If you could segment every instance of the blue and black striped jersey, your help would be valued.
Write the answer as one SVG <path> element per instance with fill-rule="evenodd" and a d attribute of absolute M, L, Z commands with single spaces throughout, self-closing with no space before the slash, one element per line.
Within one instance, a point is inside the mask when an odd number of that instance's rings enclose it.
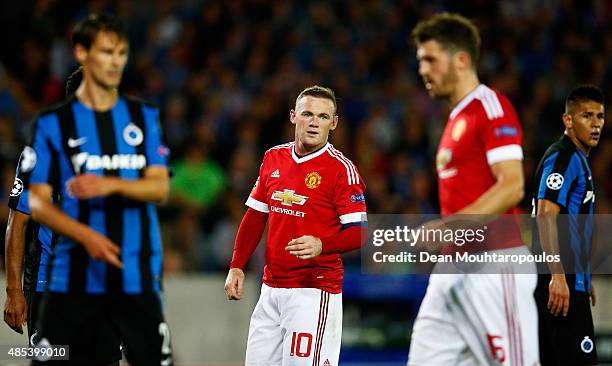
<path fill-rule="evenodd" d="M 97 112 L 87 107 L 72 95 L 62 103 L 39 116 L 34 125 L 31 145 L 34 163 L 30 167 L 29 184 L 49 184 L 59 196 L 58 204 L 64 213 L 102 233 L 121 247 L 121 260 L 124 266 L 122 270 L 90 257 L 83 246 L 62 235 L 57 238 L 49 271 L 48 287 L 51 292 L 81 292 L 96 294 L 121 292 L 131 294 L 161 291 L 162 247 L 159 223 L 155 205 L 134 200 L 118 195 L 82 200 L 69 196 L 66 186 L 67 181 L 76 175 L 85 173 L 118 177 L 128 180 L 134 180 L 142 177 L 146 168 L 155 165 L 165 166 L 169 150 L 162 144 L 159 122 L 159 112 L 155 107 L 122 95 L 112 109 L 104 112 Z"/>
<path fill-rule="evenodd" d="M 589 261 L 592 242 L 593 218 L 595 198 L 593 181 L 586 155 L 578 149 L 568 136 L 564 134 L 562 138 L 549 147 L 539 164 L 536 175 L 534 198 L 534 213 L 537 213 L 537 201 L 543 198 L 560 206 L 560 213 L 557 226 L 560 250 L 565 272 L 569 275 L 568 283 L 575 281 L 573 286 L 576 291 L 588 292 L 590 288 L 590 280 L 591 270 Z M 541 251 L 538 235 L 534 235 L 534 250 Z"/>
<path fill-rule="evenodd" d="M 46 289 L 47 275 L 47 269 L 55 239 L 50 229 L 31 220 L 30 220 L 26 229 L 24 260 L 23 287 L 23 291 L 42 292 Z M 29 168 L 33 157 L 31 148 L 26 148 L 22 154 L 18 165 L 15 178 L 8 202 L 9 207 L 14 210 L 23 213 L 27 215 L 31 215 L 28 199 L 29 193 L 25 186 L 29 183 L 29 179 L 31 168 Z M 27 172 L 23 172 L 20 168 L 22 165 L 26 168 Z"/>

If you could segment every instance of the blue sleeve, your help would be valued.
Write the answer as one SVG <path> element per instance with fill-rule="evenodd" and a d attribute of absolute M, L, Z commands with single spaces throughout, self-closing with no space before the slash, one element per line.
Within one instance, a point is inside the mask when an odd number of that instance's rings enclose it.
<path fill-rule="evenodd" d="M 29 186 L 33 183 L 49 183 L 51 160 L 52 154 L 50 153 L 51 145 L 48 138 L 49 135 L 46 129 L 51 124 L 46 120 L 54 117 L 47 116 L 34 119 L 31 130 L 30 140 L 22 152 L 17 166 L 15 178 L 11 191 L 8 204 L 11 209 L 30 215 L 29 202 Z"/>
<path fill-rule="evenodd" d="M 54 143 L 53 139 L 59 139 L 59 133 L 56 115 L 48 115 L 37 120 L 33 127 L 31 146 L 26 147 L 22 156 L 19 169 L 25 173 L 31 172 L 28 184 L 26 184 L 26 188 L 33 184 L 52 184 L 51 180 L 52 174 L 51 170 L 53 157 L 57 156 L 55 152 Z M 28 150 L 28 157 L 23 156 Z"/>
<path fill-rule="evenodd" d="M 159 114 L 158 109 L 145 106 L 143 106 L 143 112 L 145 120 L 145 126 L 147 130 L 145 135 L 146 139 L 145 143 L 146 149 L 147 166 L 156 165 L 161 165 L 166 166 L 168 158 L 170 154 L 169 150 L 162 141 Z"/>
<path fill-rule="evenodd" d="M 31 216 L 31 212 L 29 207 L 28 192 L 29 192 L 25 187 L 26 182 L 24 182 L 24 175 L 19 173 L 21 172 L 18 167 L 15 178 L 11 191 L 8 202 L 8 206 L 12 209 L 23 213 Z"/>
<path fill-rule="evenodd" d="M 545 199 L 555 203 L 563 207 L 567 207 L 569 191 L 572 184 L 579 176 L 581 171 L 581 166 L 578 155 L 560 151 L 552 154 L 543 162 L 542 171 L 538 187 L 537 199 Z"/>

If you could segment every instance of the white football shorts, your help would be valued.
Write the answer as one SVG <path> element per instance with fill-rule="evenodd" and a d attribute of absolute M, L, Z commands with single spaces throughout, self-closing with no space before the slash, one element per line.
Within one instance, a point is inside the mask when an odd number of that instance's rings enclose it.
<path fill-rule="evenodd" d="M 531 271 L 525 271 L 524 263 L 519 272 L 514 264 L 503 265 L 499 273 L 454 274 L 436 273 L 431 275 L 426 294 L 420 308 L 413 328 L 408 361 L 409 366 L 493 365 L 516 366 L 530 366 L 539 365 L 538 329 L 537 309 L 533 295 L 537 280 L 534 264 Z M 528 253 L 526 247 L 492 251 L 502 254 Z"/>
<path fill-rule="evenodd" d="M 342 294 L 334 294 L 313 288 L 274 288 L 263 284 L 258 302 L 251 317 L 245 362 L 246 366 L 338 366 L 341 343 L 342 323 Z"/>

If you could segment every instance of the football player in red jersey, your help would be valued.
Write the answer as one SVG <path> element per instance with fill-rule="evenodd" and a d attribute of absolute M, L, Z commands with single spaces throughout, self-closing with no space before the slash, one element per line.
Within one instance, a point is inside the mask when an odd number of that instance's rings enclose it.
<path fill-rule="evenodd" d="M 452 215 L 492 215 L 517 213 L 516 206 L 524 196 L 522 161 L 522 130 L 515 111 L 509 100 L 499 92 L 480 83 L 476 70 L 479 53 L 480 37 L 478 30 L 471 21 L 459 15 L 444 13 L 418 23 L 412 33 L 416 45 L 420 75 L 430 96 L 448 101 L 453 108 L 441 138 L 436 156 L 441 214 L 447 217 L 436 224 L 452 221 Z M 519 274 L 514 262 L 497 267 L 497 273 L 475 274 L 433 274 L 413 328 L 408 365 L 423 365 L 479 364 L 532 365 L 538 364 L 537 312 L 533 296 L 536 280 L 534 265 L 531 274 Z M 517 226 L 509 228 L 506 221 L 503 235 L 487 238 L 486 249 L 489 253 L 506 254 L 530 254 L 521 239 Z"/>
<path fill-rule="evenodd" d="M 297 97 L 295 107 L 290 113 L 291 123 L 295 125 L 295 141 L 273 147 L 265 153 L 257 181 L 246 203 L 248 209 L 238 230 L 233 257 L 225 286 L 229 300 L 241 300 L 244 278 L 243 269 L 260 240 L 267 222 L 269 228 L 266 244 L 265 265 L 261 295 L 251 318 L 245 365 L 338 365 L 342 326 L 342 285 L 343 269 L 340 254 L 360 248 L 365 237 L 366 218 L 365 185 L 354 164 L 328 142 L 329 134 L 338 124 L 336 97 L 331 89 L 315 86 L 304 89 Z"/>

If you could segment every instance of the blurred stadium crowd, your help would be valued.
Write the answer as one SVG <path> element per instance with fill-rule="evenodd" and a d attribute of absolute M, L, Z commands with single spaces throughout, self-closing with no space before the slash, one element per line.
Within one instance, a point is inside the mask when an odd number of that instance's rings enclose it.
<path fill-rule="evenodd" d="M 448 106 L 428 99 L 417 73 L 414 49 L 409 41 L 411 28 L 420 19 L 442 10 L 459 12 L 477 21 L 483 40 L 479 70 L 481 81 L 506 93 L 517 108 L 524 130 L 526 197 L 522 208 L 529 212 L 533 173 L 545 147 L 562 134 L 561 116 L 565 94 L 577 83 L 593 83 L 605 89 L 612 81 L 612 5 L 607 1 L 542 0 L 509 2 L 475 1 L 306 1 L 266 0 L 72 1 L 33 0 L 0 4 L 4 38 L 0 68 L 0 167 L 2 182 L 0 193 L 0 223 L 6 223 L 6 202 L 13 180 L 15 166 L 28 131 L 28 123 L 38 110 L 63 98 L 66 78 L 76 68 L 68 35 L 75 21 L 92 12 L 113 12 L 129 26 L 130 61 L 121 90 L 156 103 L 161 107 L 164 136 L 172 152 L 171 166 L 174 172 L 170 202 L 161 209 L 167 273 L 182 271 L 225 271 L 232 255 L 233 240 L 245 208 L 243 204 L 255 180 L 264 150 L 293 138 L 293 128 L 288 119 L 296 95 L 306 86 L 317 84 L 333 87 L 339 98 L 340 127 L 333 132 L 332 143 L 355 162 L 367 185 L 367 204 L 370 213 L 437 213 L 434 149 L 447 117 Z M 597 209 L 610 214 L 612 199 L 612 141 L 608 126 L 590 161 L 597 186 Z M 250 262 L 261 269 L 262 254 Z M 612 110 L 608 89 L 608 122 Z"/>

